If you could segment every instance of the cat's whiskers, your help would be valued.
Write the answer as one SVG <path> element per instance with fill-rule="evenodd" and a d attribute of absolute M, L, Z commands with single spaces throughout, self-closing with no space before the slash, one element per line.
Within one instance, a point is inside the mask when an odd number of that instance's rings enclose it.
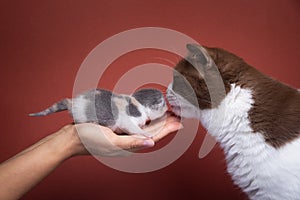
<path fill-rule="evenodd" d="M 156 59 L 167 62 L 169 65 L 170 63 L 172 67 L 173 66 L 177 63 L 172 61 L 172 60 L 165 58 L 159 57 L 155 57 L 155 59 Z"/>

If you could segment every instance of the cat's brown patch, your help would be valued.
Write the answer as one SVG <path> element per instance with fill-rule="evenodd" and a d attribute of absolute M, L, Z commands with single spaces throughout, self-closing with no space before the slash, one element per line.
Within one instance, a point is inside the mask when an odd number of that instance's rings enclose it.
<path fill-rule="evenodd" d="M 300 136 L 300 92 L 295 89 L 265 75 L 249 65 L 241 58 L 223 49 L 204 47 L 206 52 L 202 50 L 202 54 L 209 54 L 218 68 L 223 79 L 226 93 L 228 93 L 230 89 L 230 84 L 234 83 L 242 87 L 251 89 L 255 103 L 249 112 L 249 116 L 250 124 L 254 132 L 260 132 L 264 137 L 266 142 L 276 148 L 278 148 L 292 141 Z M 199 76 L 197 70 L 186 60 L 184 59 L 178 63 L 175 69 L 183 75 L 191 85 L 195 91 L 200 109 L 207 109 L 213 107 L 210 102 L 210 94 L 205 83 L 210 77 L 210 70 L 202 67 L 203 72 L 208 78 L 205 80 Z M 226 96 L 222 95 L 219 100 L 221 100 Z"/>

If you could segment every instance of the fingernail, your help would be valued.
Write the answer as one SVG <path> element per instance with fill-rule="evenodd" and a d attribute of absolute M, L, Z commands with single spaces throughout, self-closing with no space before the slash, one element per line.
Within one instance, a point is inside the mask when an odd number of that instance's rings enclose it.
<path fill-rule="evenodd" d="M 155 144 L 153 140 L 144 140 L 143 145 L 146 146 L 151 147 L 155 145 L 153 144 Z"/>

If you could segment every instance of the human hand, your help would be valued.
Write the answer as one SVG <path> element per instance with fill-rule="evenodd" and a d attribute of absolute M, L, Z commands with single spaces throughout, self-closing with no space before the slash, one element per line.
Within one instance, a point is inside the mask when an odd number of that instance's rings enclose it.
<path fill-rule="evenodd" d="M 164 117 L 151 123 L 143 128 L 146 131 L 150 133 L 153 137 L 148 137 L 137 135 L 118 135 L 113 132 L 109 128 L 94 124 L 87 123 L 75 125 L 78 137 L 77 148 L 75 155 L 84 155 L 90 153 L 94 155 L 105 156 L 125 156 L 130 154 L 130 152 L 139 150 L 140 149 L 152 147 L 157 142 L 171 133 L 178 130 L 182 128 L 182 125 L 177 117 L 168 115 Z"/>
<path fill-rule="evenodd" d="M 128 155 L 132 151 L 143 148 L 151 147 L 162 138 L 175 131 L 183 127 L 177 118 L 170 116 L 166 116 L 165 118 L 155 121 L 148 126 L 146 126 L 144 130 L 154 135 L 152 138 L 143 137 L 134 135 L 128 136 L 129 135 L 123 136 L 117 135 L 108 128 L 94 124 L 89 124 L 67 125 L 24 150 L 15 156 L 0 164 L 0 182 L 5 184 L 0 184 L 0 199 L 18 199 L 32 188 L 62 163 L 69 158 L 73 156 L 87 154 L 90 152 L 94 155 L 109 156 L 121 156 Z"/>

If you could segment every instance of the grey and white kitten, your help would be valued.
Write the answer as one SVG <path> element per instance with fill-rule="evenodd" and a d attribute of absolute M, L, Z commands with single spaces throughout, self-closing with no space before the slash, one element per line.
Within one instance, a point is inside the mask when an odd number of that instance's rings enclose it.
<path fill-rule="evenodd" d="M 122 133 L 144 135 L 148 135 L 141 127 L 145 125 L 148 120 L 154 120 L 163 116 L 167 110 L 167 105 L 163 95 L 159 90 L 153 89 L 141 89 L 131 95 L 119 94 L 115 94 L 110 91 L 102 89 L 94 89 L 79 95 L 72 99 L 67 98 L 60 101 L 48 108 L 40 112 L 31 114 L 29 116 L 43 116 L 62 111 L 67 110 L 69 111 L 73 118 L 75 123 L 84 123 L 88 122 L 97 123 L 103 126 L 109 127 L 112 130 L 117 133 Z"/>

